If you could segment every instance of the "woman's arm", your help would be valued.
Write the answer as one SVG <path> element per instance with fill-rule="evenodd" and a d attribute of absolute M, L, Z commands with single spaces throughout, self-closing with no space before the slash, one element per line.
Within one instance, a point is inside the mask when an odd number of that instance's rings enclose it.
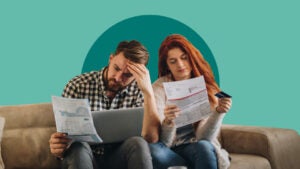
<path fill-rule="evenodd" d="M 201 120 L 196 129 L 196 133 L 195 133 L 197 140 L 199 140 L 203 139 L 211 141 L 216 138 L 218 134 L 222 124 L 223 119 L 225 115 L 225 113 L 227 113 L 231 107 L 232 102 L 230 98 L 222 98 L 218 100 L 218 107 L 217 105 L 214 109 L 213 107 L 212 113 L 207 119 Z"/>
<path fill-rule="evenodd" d="M 164 89 L 162 83 L 163 82 L 162 78 L 160 78 L 152 85 L 155 97 L 158 113 L 162 124 L 160 132 L 160 136 L 159 140 L 169 147 L 171 147 L 171 146 L 176 134 L 176 128 L 174 123 L 170 121 L 168 121 L 165 117 L 164 112 L 166 104 L 166 97 Z"/>
<path fill-rule="evenodd" d="M 214 140 L 217 136 L 219 131 L 222 124 L 222 121 L 225 115 L 225 113 L 217 113 L 216 111 L 212 111 L 212 114 L 207 118 L 200 121 L 196 129 L 196 133 L 195 133 L 197 141 L 202 139 L 210 141 Z"/>

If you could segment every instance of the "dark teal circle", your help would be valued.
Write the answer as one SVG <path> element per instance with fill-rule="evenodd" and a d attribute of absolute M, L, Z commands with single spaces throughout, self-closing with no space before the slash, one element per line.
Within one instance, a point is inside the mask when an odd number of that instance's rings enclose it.
<path fill-rule="evenodd" d="M 158 76 L 158 50 L 161 43 L 166 36 L 176 33 L 185 36 L 195 47 L 199 49 L 204 57 L 208 62 L 213 70 L 216 81 L 219 85 L 219 74 L 217 66 L 213 55 L 211 51 L 207 45 L 204 41 L 196 32 L 186 25 L 174 19 L 162 16 L 154 15 L 142 15 L 140 16 L 132 17 L 119 22 L 112 26 L 102 34 L 100 35 L 92 46 L 87 55 L 83 64 L 82 73 L 88 72 L 94 70 L 98 70 L 107 65 L 109 59 L 109 55 L 114 52 L 116 47 L 120 41 L 127 40 L 132 40 L 134 39 L 140 41 L 148 50 L 150 55 L 149 62 L 147 66 L 150 72 L 152 82 L 156 80 Z"/>

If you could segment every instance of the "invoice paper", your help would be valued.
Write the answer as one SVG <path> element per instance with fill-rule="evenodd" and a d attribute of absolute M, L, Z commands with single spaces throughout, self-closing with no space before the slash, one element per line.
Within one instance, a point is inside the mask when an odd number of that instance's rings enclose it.
<path fill-rule="evenodd" d="M 181 113 L 175 120 L 176 128 L 181 127 L 198 121 L 210 115 L 211 110 L 206 87 L 205 82 L 203 76 L 194 78 L 180 81 L 167 82 L 163 83 L 164 88 L 167 98 L 167 104 L 172 104 L 176 105 L 181 109 Z"/>
<path fill-rule="evenodd" d="M 101 143 L 102 140 L 97 133 L 95 129 L 90 109 L 88 99 L 77 99 L 65 98 L 56 96 L 52 96 L 52 104 L 55 117 L 57 132 L 67 133 L 69 138 L 70 138 L 74 141 L 77 141 L 93 143 Z"/>

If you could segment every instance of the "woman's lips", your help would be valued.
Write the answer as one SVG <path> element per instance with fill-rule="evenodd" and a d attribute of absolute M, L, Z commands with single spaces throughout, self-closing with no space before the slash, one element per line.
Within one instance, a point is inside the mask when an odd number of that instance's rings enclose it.
<path fill-rule="evenodd" d="M 178 72 L 185 72 L 185 69 L 179 69 Z"/>

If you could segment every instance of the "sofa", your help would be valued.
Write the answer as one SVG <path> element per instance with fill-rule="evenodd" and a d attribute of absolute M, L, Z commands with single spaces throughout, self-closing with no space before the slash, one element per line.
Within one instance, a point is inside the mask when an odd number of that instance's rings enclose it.
<path fill-rule="evenodd" d="M 0 106 L 0 127 L 5 126 L 0 132 L 1 153 L 2 160 L 0 156 L 0 169 L 4 165 L 6 169 L 55 169 L 60 167 L 60 161 L 51 155 L 48 142 L 51 134 L 56 131 L 53 111 L 51 103 L 40 103 L 38 104 L 7 106 Z M 228 125 L 223 124 L 219 137 L 222 146 L 230 153 L 231 161 L 230 169 L 300 169 L 300 136 L 296 131 L 289 129 L 272 128 L 252 126 Z"/>

